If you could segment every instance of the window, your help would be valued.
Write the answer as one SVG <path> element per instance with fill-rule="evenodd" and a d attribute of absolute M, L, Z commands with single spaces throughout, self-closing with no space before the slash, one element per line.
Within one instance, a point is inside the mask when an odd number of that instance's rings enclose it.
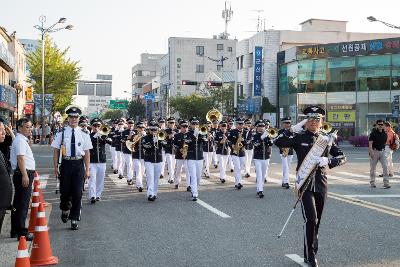
<path fill-rule="evenodd" d="M 217 50 L 221 51 L 225 49 L 224 48 L 223 44 L 217 44 Z"/>
<path fill-rule="evenodd" d="M 298 92 L 306 93 L 313 92 L 325 92 L 326 76 L 326 59 L 319 59 L 317 60 L 302 60 L 298 62 L 298 79 L 299 85 Z"/>
<path fill-rule="evenodd" d="M 204 73 L 204 65 L 196 65 L 196 73 Z"/>
<path fill-rule="evenodd" d="M 353 91 L 357 90 L 356 89 L 356 82 L 355 84 L 356 77 L 355 62 L 355 58 L 349 57 L 351 58 L 334 58 L 328 59 L 327 87 L 327 91 L 330 92 Z"/>
<path fill-rule="evenodd" d="M 240 58 L 240 69 L 243 69 L 244 56 L 243 54 Z"/>
<path fill-rule="evenodd" d="M 233 48 L 232 47 L 228 47 L 227 50 L 228 52 L 232 52 L 233 50 Z"/>
<path fill-rule="evenodd" d="M 222 71 L 222 65 L 217 65 L 217 71 Z"/>
<path fill-rule="evenodd" d="M 279 69 L 279 94 L 280 96 L 284 96 L 288 95 L 288 86 L 287 69 L 287 65 L 281 65 Z"/>
<path fill-rule="evenodd" d="M 236 65 L 237 69 L 239 69 L 240 63 L 240 57 L 237 57 L 236 60 Z"/>
<path fill-rule="evenodd" d="M 196 55 L 203 56 L 204 54 L 204 46 L 196 46 Z"/>
<path fill-rule="evenodd" d="M 248 65 L 249 68 L 253 67 L 253 63 L 255 59 L 254 58 L 254 54 L 252 53 L 249 54 L 250 59 L 249 62 L 249 67 Z"/>
<path fill-rule="evenodd" d="M 359 57 L 357 65 L 358 69 L 359 89 L 360 91 L 377 90 L 390 90 L 390 55 L 382 55 L 380 56 L 369 56 Z"/>
<path fill-rule="evenodd" d="M 140 70 L 137 71 L 137 76 L 143 76 L 142 73 L 142 71 Z"/>
<path fill-rule="evenodd" d="M 289 94 L 293 94 L 297 93 L 298 83 L 298 62 L 293 62 L 288 64 L 287 65 L 287 76 L 288 88 Z"/>

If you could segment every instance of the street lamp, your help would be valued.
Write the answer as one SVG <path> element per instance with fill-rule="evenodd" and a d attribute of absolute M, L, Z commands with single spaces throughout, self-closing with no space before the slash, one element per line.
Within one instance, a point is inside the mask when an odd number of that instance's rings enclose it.
<path fill-rule="evenodd" d="M 368 21 L 373 22 L 380 22 L 386 26 L 392 28 L 396 29 L 400 29 L 400 26 L 398 26 L 385 22 L 375 18 L 374 16 L 368 16 L 367 19 Z"/>
<path fill-rule="evenodd" d="M 42 108 L 41 113 L 42 119 L 42 136 L 46 135 L 45 134 L 45 129 L 44 125 L 45 120 L 44 118 L 45 114 L 44 109 L 45 111 L 45 97 L 44 86 L 45 60 L 45 35 L 48 34 L 59 31 L 64 29 L 71 30 L 73 29 L 73 25 L 68 25 L 65 27 L 54 28 L 59 24 L 62 24 L 66 22 L 66 18 L 60 18 L 57 22 L 46 28 L 44 24 L 46 21 L 46 16 L 42 15 L 39 18 L 40 25 L 36 25 L 33 27 L 41 32 L 42 50 L 42 104 Z"/>

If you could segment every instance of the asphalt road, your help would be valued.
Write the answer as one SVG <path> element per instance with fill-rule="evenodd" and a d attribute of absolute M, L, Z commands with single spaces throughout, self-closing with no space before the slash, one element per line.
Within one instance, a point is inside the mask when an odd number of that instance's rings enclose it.
<path fill-rule="evenodd" d="M 265 199 L 256 198 L 254 174 L 246 180 L 245 186 L 241 191 L 234 190 L 232 180 L 223 185 L 219 183 L 216 173 L 201 186 L 199 203 L 191 201 L 190 193 L 186 192 L 184 186 L 177 191 L 163 180 L 158 200 L 154 203 L 146 201 L 145 192 L 139 193 L 134 186 L 128 186 L 125 179 L 119 180 L 115 175 L 108 173 L 104 195 L 101 201 L 93 205 L 89 203 L 85 194 L 79 231 L 69 231 L 69 225 L 61 222 L 58 207 L 58 196 L 54 192 L 55 181 L 52 177 L 51 152 L 47 147 L 35 147 L 34 150 L 38 164 L 38 170 L 46 184 L 45 199 L 52 204 L 52 210 L 48 209 L 50 233 L 53 253 L 60 258 L 60 266 L 280 266 L 300 266 L 286 255 L 291 254 L 302 256 L 303 220 L 298 208 L 281 239 L 276 238 L 288 215 L 295 200 L 293 191 L 280 188 L 280 170 L 279 157 L 276 150 L 271 161 L 269 180 L 265 188 Z M 377 180 L 378 189 L 370 189 L 368 182 L 369 165 L 365 148 L 343 147 L 349 161 L 347 165 L 331 170 L 329 195 L 321 223 L 320 234 L 320 247 L 318 258 L 321 266 L 400 266 L 399 244 L 400 214 L 400 175 L 397 171 L 390 190 L 381 189 L 382 181 Z M 8 247 L 16 246 L 16 241 L 10 242 L 3 232 L 0 242 L 6 241 Z M 399 162 L 399 157 L 395 153 L 395 162 Z M 399 170 L 400 165 L 396 163 L 395 168 Z M 216 209 L 212 211 L 203 206 Z"/>

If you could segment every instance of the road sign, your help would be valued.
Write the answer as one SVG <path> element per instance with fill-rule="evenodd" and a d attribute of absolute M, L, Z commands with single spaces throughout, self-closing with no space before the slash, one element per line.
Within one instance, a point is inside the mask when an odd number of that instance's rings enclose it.
<path fill-rule="evenodd" d="M 155 96 L 152 94 L 145 94 L 144 97 L 145 100 L 150 100 L 154 101 L 155 100 Z"/>
<path fill-rule="evenodd" d="M 118 109 L 120 110 L 127 109 L 128 105 L 128 100 L 110 100 L 109 107 L 111 109 Z"/>

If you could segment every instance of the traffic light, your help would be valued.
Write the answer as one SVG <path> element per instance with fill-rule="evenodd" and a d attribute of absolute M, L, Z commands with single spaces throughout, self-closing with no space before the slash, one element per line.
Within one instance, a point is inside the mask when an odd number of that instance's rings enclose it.
<path fill-rule="evenodd" d="M 197 85 L 197 81 L 183 80 L 182 81 L 182 85 Z"/>
<path fill-rule="evenodd" d="M 212 87 L 220 87 L 222 86 L 222 82 L 214 81 L 209 81 L 208 80 L 207 85 L 209 88 Z"/>

